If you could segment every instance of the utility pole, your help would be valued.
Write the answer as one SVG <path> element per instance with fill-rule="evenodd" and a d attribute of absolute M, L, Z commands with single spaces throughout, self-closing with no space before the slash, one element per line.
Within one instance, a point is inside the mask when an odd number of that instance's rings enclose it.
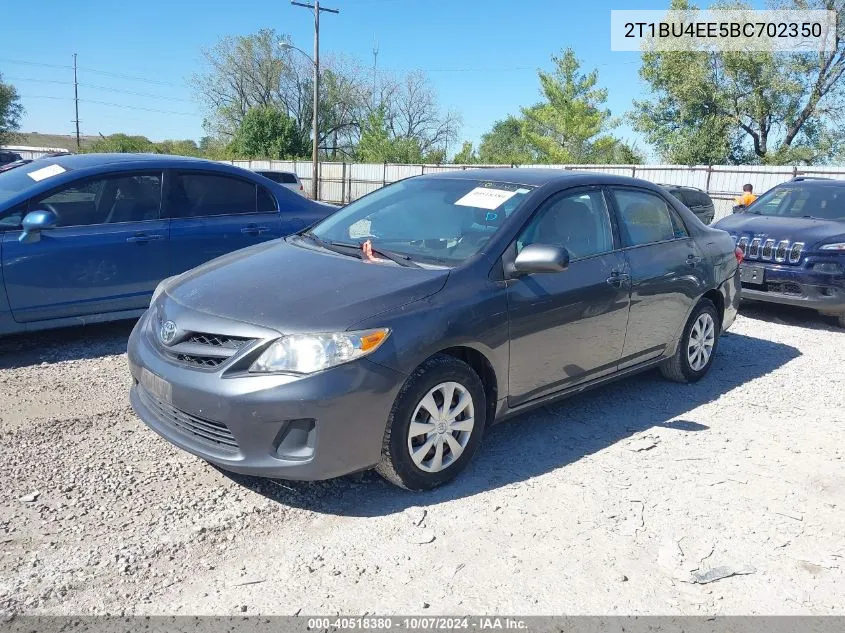
<path fill-rule="evenodd" d="M 74 120 L 76 131 L 76 143 L 78 152 L 81 148 L 79 121 L 78 94 L 77 71 L 77 54 L 73 53 L 74 67 L 74 91 L 75 113 L 75 120 Z"/>
<path fill-rule="evenodd" d="M 291 0 L 292 5 L 313 9 L 314 15 L 314 79 L 313 102 L 313 133 L 312 164 L 312 196 L 314 200 L 318 200 L 318 155 L 319 133 L 318 111 L 319 107 L 319 30 L 320 12 L 323 11 L 338 14 L 340 10 L 320 7 L 319 0 L 314 0 L 314 5 Z"/>
<path fill-rule="evenodd" d="M 377 70 L 377 58 L 379 50 L 378 45 L 378 41 L 374 39 L 373 55 L 374 59 L 373 74 L 373 90 L 372 109 L 375 109 L 376 92 Z"/>

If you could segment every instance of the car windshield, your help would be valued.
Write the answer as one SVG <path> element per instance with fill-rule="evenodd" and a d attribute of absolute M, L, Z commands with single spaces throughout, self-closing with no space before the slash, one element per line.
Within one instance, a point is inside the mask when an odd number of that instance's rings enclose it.
<path fill-rule="evenodd" d="M 803 217 L 812 217 L 830 220 L 845 220 L 845 185 L 825 185 L 814 186 L 789 186 L 777 187 L 767 192 L 748 207 L 747 212 L 753 214 L 794 218 Z"/>
<path fill-rule="evenodd" d="M 14 168 L 0 173 L 0 208 L 15 196 L 36 184 L 36 181 L 27 174 L 31 169 Z"/>
<path fill-rule="evenodd" d="M 475 179 L 433 178 L 411 178 L 383 188 L 343 208 L 313 228 L 309 234 L 326 243 L 360 244 L 369 239 L 373 248 L 405 256 L 415 261 L 446 265 L 456 265 L 478 253 L 508 217 L 517 210 L 533 187 L 518 184 Z"/>

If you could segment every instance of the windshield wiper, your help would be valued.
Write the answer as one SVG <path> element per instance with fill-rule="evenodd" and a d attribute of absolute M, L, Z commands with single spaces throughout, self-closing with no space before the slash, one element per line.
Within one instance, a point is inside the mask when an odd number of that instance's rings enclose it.
<path fill-rule="evenodd" d="M 412 260 L 409 256 L 396 253 L 386 250 L 373 247 L 371 252 L 375 255 L 379 255 L 386 259 L 404 267 L 423 268 Z M 363 259 L 362 245 L 333 241 L 328 243 L 338 248 L 353 249 L 357 252 L 359 257 Z"/>

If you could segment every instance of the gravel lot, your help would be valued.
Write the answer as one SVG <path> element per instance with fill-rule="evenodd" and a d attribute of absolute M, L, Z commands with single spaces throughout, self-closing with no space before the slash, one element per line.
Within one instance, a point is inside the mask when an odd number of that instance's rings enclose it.
<path fill-rule="evenodd" d="M 812 312 L 749 305 L 721 342 L 715 366 L 707 378 L 693 387 L 664 382 L 656 371 L 599 389 L 493 428 L 469 470 L 454 484 L 424 495 L 402 492 L 369 473 L 314 485 L 230 477 L 161 440 L 134 418 L 128 403 L 125 340 L 132 325 L 117 324 L 0 340 L 0 611 L 35 614 L 285 614 L 362 613 L 844 614 L 845 548 L 845 333 Z"/>

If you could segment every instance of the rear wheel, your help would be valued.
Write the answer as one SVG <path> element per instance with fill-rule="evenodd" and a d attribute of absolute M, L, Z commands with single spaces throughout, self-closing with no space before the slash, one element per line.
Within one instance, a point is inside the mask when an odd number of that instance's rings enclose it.
<path fill-rule="evenodd" d="M 838 322 L 839 326 L 845 328 L 845 313 L 843 313 L 838 315 Z"/>
<path fill-rule="evenodd" d="M 452 479 L 466 466 L 480 443 L 486 421 L 486 405 L 484 388 L 479 377 L 466 363 L 447 355 L 436 355 L 422 364 L 405 383 L 392 409 L 384 438 L 381 461 L 376 469 L 387 480 L 401 487 L 414 491 L 434 488 Z"/>
<path fill-rule="evenodd" d="M 686 383 L 698 381 L 707 373 L 711 366 L 718 342 L 719 333 L 719 320 L 718 313 L 713 303 L 707 299 L 702 299 L 694 309 L 684 329 L 675 354 L 661 366 L 661 371 L 664 377 L 674 381 Z"/>

